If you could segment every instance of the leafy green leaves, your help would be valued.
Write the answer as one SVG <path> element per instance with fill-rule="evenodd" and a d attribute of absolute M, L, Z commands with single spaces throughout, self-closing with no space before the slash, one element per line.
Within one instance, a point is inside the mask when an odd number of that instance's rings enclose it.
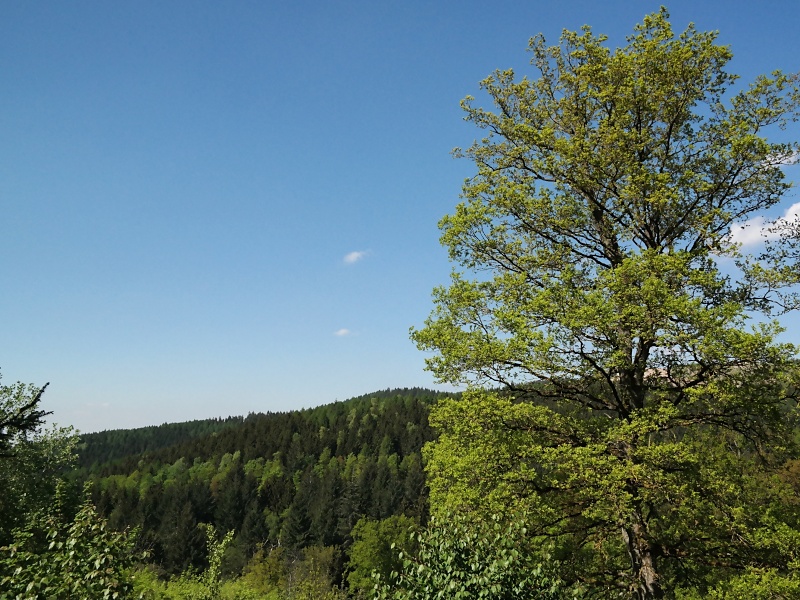
<path fill-rule="evenodd" d="M 411 534 L 419 548 L 418 552 L 411 556 L 401 554 L 403 568 L 386 578 L 377 577 L 373 599 L 378 600 L 412 600 L 459 599 L 504 600 L 538 598 L 545 600 L 563 597 L 560 581 L 554 576 L 547 552 L 535 551 L 522 520 L 504 521 L 499 516 L 476 522 L 463 515 L 449 514 L 444 518 L 434 518 L 425 532 Z"/>
<path fill-rule="evenodd" d="M 0 588 L 3 599 L 28 600 L 46 599 L 59 600 L 90 599 L 122 599 L 131 597 L 132 589 L 131 568 L 145 556 L 136 556 L 133 545 L 133 537 L 125 533 L 113 532 L 107 529 L 106 521 L 99 516 L 90 501 L 85 500 L 72 522 L 68 522 L 59 517 L 60 507 L 49 513 L 34 513 L 24 528 L 16 530 L 12 544 L 0 552 Z"/>
<path fill-rule="evenodd" d="M 433 353 L 426 365 L 440 380 L 474 387 L 461 401 L 445 400 L 430 415 L 441 436 L 426 449 L 433 512 L 467 510 L 481 515 L 525 509 L 531 531 L 557 539 L 588 572 L 573 576 L 607 593 L 621 587 L 637 598 L 659 598 L 680 577 L 698 583 L 743 567 L 785 569 L 792 558 L 789 542 L 768 547 L 758 539 L 792 539 L 798 528 L 797 511 L 779 509 L 787 488 L 773 477 L 783 461 L 796 455 L 793 440 L 800 375 L 794 345 L 775 342 L 781 327 L 762 318 L 795 307 L 798 261 L 796 229 L 783 226 L 768 255 L 746 256 L 730 234 L 737 224 L 778 203 L 788 188 L 778 158 L 794 155 L 800 144 L 768 142 L 766 128 L 788 124 L 800 114 L 799 78 L 775 72 L 736 94 L 728 90 L 737 77 L 725 71 L 731 51 L 691 26 L 676 36 L 665 9 L 647 16 L 621 48 L 611 49 L 588 28 L 563 34 L 558 46 L 548 47 L 540 35 L 530 42 L 535 78 L 518 79 L 513 71 L 497 71 L 480 84 L 494 108 L 484 109 L 469 97 L 462 104 L 467 116 L 486 136 L 456 154 L 473 160 L 477 173 L 463 185 L 462 204 L 440 222 L 442 241 L 457 267 L 450 286 L 434 290 L 435 310 L 422 329 L 411 332 L 419 348 Z M 746 506 L 774 506 L 777 517 L 753 517 Z"/>

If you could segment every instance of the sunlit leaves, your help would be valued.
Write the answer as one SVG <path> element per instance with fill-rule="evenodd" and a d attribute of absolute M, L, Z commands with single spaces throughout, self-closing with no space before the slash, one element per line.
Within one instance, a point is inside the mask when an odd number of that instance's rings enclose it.
<path fill-rule="evenodd" d="M 729 89 L 737 77 L 725 71 L 732 52 L 716 42 L 717 34 L 688 29 L 676 36 L 663 9 L 644 18 L 624 47 L 613 49 L 589 28 L 563 34 L 558 46 L 548 47 L 540 35 L 530 41 L 535 78 L 520 78 L 512 71 L 498 71 L 480 83 L 491 109 L 468 97 L 461 105 L 484 137 L 456 154 L 474 161 L 476 174 L 464 183 L 461 205 L 441 221 L 442 240 L 456 266 L 450 286 L 435 289 L 433 315 L 411 336 L 421 349 L 431 352 L 427 367 L 441 380 L 473 387 L 460 401 L 442 401 L 430 417 L 441 437 L 426 450 L 433 511 L 467 511 L 480 515 L 525 508 L 532 530 L 582 549 L 573 555 L 592 556 L 591 574 L 571 574 L 598 587 L 620 585 L 639 598 L 660 597 L 669 578 L 687 577 L 700 586 L 703 577 L 750 565 L 787 568 L 787 557 L 756 539 L 793 539 L 799 516 L 790 509 L 774 520 L 754 518 L 745 507 L 758 503 L 780 506 L 786 487 L 770 476 L 793 452 L 798 375 L 795 346 L 775 342 L 781 328 L 763 317 L 797 307 L 798 237 L 791 225 L 770 233 L 769 253 L 748 257 L 730 234 L 738 224 L 777 204 L 789 187 L 777 158 L 796 155 L 798 144 L 769 142 L 768 127 L 785 125 L 797 117 L 800 101 L 798 78 L 775 72 L 736 94 Z"/>

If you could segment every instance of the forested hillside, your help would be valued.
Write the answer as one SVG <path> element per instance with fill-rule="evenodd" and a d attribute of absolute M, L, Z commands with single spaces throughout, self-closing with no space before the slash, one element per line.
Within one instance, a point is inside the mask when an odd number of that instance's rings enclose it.
<path fill-rule="evenodd" d="M 417 388 L 381 392 L 306 410 L 167 425 L 124 431 L 111 431 L 83 436 L 79 451 L 81 465 L 75 477 L 93 482 L 93 501 L 114 530 L 141 527 L 140 546 L 150 551 L 151 561 L 168 575 L 206 567 L 207 555 L 202 523 L 213 524 L 219 533 L 236 532 L 222 568 L 237 575 L 258 550 L 278 546 L 292 552 L 311 547 L 333 547 L 339 550 L 335 577 L 341 577 L 345 550 L 352 541 L 351 530 L 362 517 L 378 520 L 401 514 L 424 521 L 427 511 L 427 498 L 420 449 L 433 436 L 427 421 L 429 407 L 442 394 Z"/>
<path fill-rule="evenodd" d="M 153 451 L 172 446 L 216 432 L 226 427 L 240 425 L 245 417 L 235 417 L 201 420 L 178 423 L 170 423 L 133 429 L 120 429 L 82 435 L 78 457 L 79 467 L 91 467 L 99 464 L 110 463 L 118 459 Z"/>

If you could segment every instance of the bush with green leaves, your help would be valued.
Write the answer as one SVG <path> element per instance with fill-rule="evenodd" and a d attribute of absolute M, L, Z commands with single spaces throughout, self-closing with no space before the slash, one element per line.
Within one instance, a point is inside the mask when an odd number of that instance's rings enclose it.
<path fill-rule="evenodd" d="M 791 569 L 790 573 L 783 573 L 775 569 L 760 569 L 750 568 L 701 592 L 696 589 L 680 589 L 676 591 L 676 600 L 794 600 L 800 597 L 800 579 L 797 568 Z"/>
<path fill-rule="evenodd" d="M 348 573 L 346 577 L 351 593 L 357 597 L 362 597 L 370 593 L 374 585 L 372 575 L 375 571 L 383 577 L 388 577 L 392 571 L 399 571 L 403 563 L 399 558 L 399 553 L 409 554 L 415 550 L 414 541 L 410 533 L 419 529 L 416 520 L 404 515 L 394 515 L 382 520 L 376 520 L 365 517 L 359 520 L 353 528 L 351 533 L 353 543 L 349 551 Z"/>
<path fill-rule="evenodd" d="M 73 467 L 76 459 L 75 449 L 78 441 L 73 428 L 53 426 L 43 428 L 43 419 L 48 413 L 40 408 L 42 395 L 47 385 L 40 387 L 18 383 L 8 386 L 0 385 L 0 491 L 0 547 L 11 543 L 13 529 L 24 526 L 29 515 L 52 506 L 57 484 L 63 473 Z"/>
<path fill-rule="evenodd" d="M 231 594 L 222 594 L 223 584 L 221 573 L 221 567 L 224 553 L 234 539 L 234 531 L 228 531 L 222 539 L 218 539 L 216 528 L 208 524 L 200 524 L 206 535 L 208 554 L 208 567 L 200 574 L 189 571 L 166 582 L 161 582 L 153 571 L 148 569 L 142 569 L 136 574 L 135 581 L 136 590 L 144 600 L 216 600 L 224 598 L 232 598 Z M 256 594 L 240 592 L 232 596 L 237 600 L 249 600 L 257 598 Z"/>
<path fill-rule="evenodd" d="M 473 522 L 469 515 L 450 515 L 446 518 L 434 518 L 425 532 L 412 534 L 419 549 L 415 556 L 400 555 L 403 563 L 401 572 L 394 572 L 387 578 L 377 576 L 372 600 L 432 600 L 436 599 L 505 600 L 527 600 L 531 598 L 554 600 L 564 597 L 564 591 L 555 569 L 556 565 L 528 534 L 523 519 L 502 520 L 498 515 L 481 522 Z"/>
<path fill-rule="evenodd" d="M 214 600 L 218 597 L 221 584 L 221 566 L 223 557 L 227 548 L 233 540 L 234 535 L 234 531 L 228 531 L 222 539 L 218 541 L 216 529 L 211 525 L 204 525 L 207 541 L 209 566 L 199 578 L 202 588 L 201 593 L 196 600 Z"/>
<path fill-rule="evenodd" d="M 234 583 L 242 589 L 251 591 L 258 600 L 344 600 L 347 596 L 335 583 L 335 572 L 340 560 L 338 549 L 332 546 L 310 546 L 296 552 L 289 550 L 284 546 L 277 546 L 267 550 L 260 550 L 250 561 L 244 570 L 242 577 Z M 223 592 L 222 598 L 227 599 Z"/>
<path fill-rule="evenodd" d="M 0 600 L 74 600 L 123 599 L 132 597 L 133 587 L 131 572 L 137 561 L 146 557 L 135 555 L 134 538 L 126 532 L 116 532 L 108 529 L 106 520 L 100 517 L 88 498 L 89 494 L 73 519 L 64 519 L 60 500 L 49 512 L 37 512 L 30 515 L 24 527 L 14 530 L 12 544 L 0 549 Z"/>
<path fill-rule="evenodd" d="M 345 600 L 346 594 L 335 586 L 333 578 L 333 571 L 337 558 L 338 550 L 331 546 L 311 546 L 302 549 L 296 559 L 289 562 L 285 567 L 285 575 L 283 579 L 283 588 L 278 596 L 283 600 Z"/>

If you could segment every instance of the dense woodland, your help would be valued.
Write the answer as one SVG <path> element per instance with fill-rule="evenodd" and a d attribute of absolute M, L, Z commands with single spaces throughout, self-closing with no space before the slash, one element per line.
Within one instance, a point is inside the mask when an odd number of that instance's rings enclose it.
<path fill-rule="evenodd" d="M 105 583 L 95 589 L 154 598 L 242 597 L 248 598 L 364 596 L 373 586 L 372 573 L 375 568 L 387 575 L 399 560 L 391 544 L 407 545 L 410 532 L 426 522 L 428 509 L 421 448 L 434 437 L 427 420 L 431 406 L 449 394 L 422 389 L 387 390 L 311 409 L 189 422 L 76 436 L 70 429 L 42 430 L 41 390 L 19 384 L 2 387 L 2 426 L 9 439 L 0 469 L 4 492 L 0 500 L 0 547 L 9 554 L 0 555 L 0 597 L 72 597 L 68 589 L 55 594 L 53 586 L 63 586 L 52 565 Z M 44 571 L 30 591 L 21 593 L 14 586 L 24 572 Z M 44 549 L 76 548 L 86 543 L 84 564 L 70 551 L 52 556 Z M 111 581 L 102 578 L 104 560 L 116 564 Z"/>
<path fill-rule="evenodd" d="M 81 467 L 74 474 L 75 479 L 92 482 L 92 500 L 113 529 L 140 528 L 140 546 L 150 552 L 151 560 L 163 574 L 177 574 L 190 569 L 202 570 L 208 562 L 201 522 L 213 525 L 219 533 L 236 532 L 222 568 L 228 573 L 239 573 L 257 551 L 279 546 L 292 553 L 311 546 L 335 547 L 344 561 L 354 525 L 363 517 L 380 521 L 394 515 L 404 515 L 423 522 L 427 515 L 427 500 L 420 448 L 434 437 L 427 423 L 428 409 L 440 394 L 425 389 L 386 391 L 307 410 L 267 414 L 251 414 L 246 417 L 175 424 L 132 430 L 116 430 L 82 436 L 78 454 Z M 335 576 L 340 581 L 344 564 L 338 564 Z"/>

